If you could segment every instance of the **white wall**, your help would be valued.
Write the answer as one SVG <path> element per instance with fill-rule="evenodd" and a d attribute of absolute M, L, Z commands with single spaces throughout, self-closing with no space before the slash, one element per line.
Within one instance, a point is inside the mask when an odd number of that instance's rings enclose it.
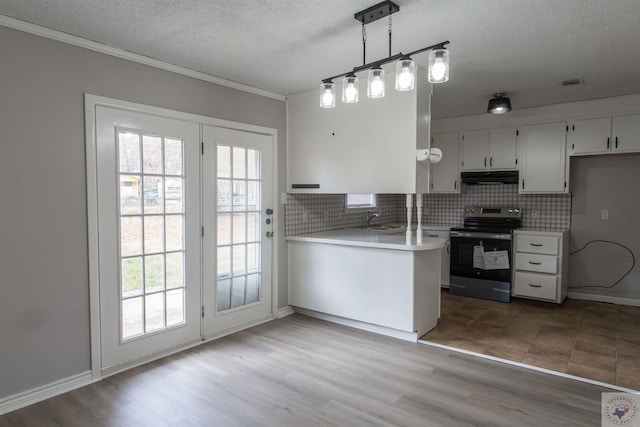
<path fill-rule="evenodd" d="M 0 352 L 0 398 L 90 370 L 87 223 L 83 97 L 85 92 L 154 106 L 278 129 L 279 192 L 286 192 L 285 102 L 209 83 L 0 26 Z M 280 262 L 279 307 L 287 305 L 286 260 L 286 243 L 283 237 L 278 252 Z M 281 213 L 279 227 L 284 236 L 284 212 Z"/>

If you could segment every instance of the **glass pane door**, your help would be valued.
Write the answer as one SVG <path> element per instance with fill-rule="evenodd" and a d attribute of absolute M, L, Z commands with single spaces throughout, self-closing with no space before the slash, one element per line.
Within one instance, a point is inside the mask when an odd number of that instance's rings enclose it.
<path fill-rule="evenodd" d="M 203 264 L 205 308 L 204 335 L 209 335 L 231 327 L 254 321 L 271 314 L 271 238 L 266 235 L 272 231 L 272 211 L 265 204 L 271 201 L 271 137 L 247 132 L 204 126 L 203 187 L 205 202 L 203 209 L 203 219 L 205 224 Z M 213 227 L 214 233 L 206 232 Z"/>
<path fill-rule="evenodd" d="M 185 251 L 184 208 L 184 171 L 183 140 L 148 134 L 140 131 L 119 129 L 117 134 L 118 144 L 118 172 L 120 216 L 120 286 L 121 340 L 123 341 L 185 323 L 185 291 L 184 268 Z"/>
<path fill-rule="evenodd" d="M 221 312 L 254 303 L 260 301 L 260 254 L 258 249 L 261 242 L 261 225 L 260 218 L 261 208 L 260 197 L 262 184 L 260 174 L 260 151 L 252 148 L 234 147 L 227 145 L 217 145 L 217 256 L 218 262 L 216 291 L 217 311 Z"/>

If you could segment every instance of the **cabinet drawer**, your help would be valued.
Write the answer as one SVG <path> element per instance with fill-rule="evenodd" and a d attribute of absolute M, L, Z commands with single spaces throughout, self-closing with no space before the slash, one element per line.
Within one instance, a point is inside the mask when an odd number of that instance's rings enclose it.
<path fill-rule="evenodd" d="M 558 278 L 557 276 L 534 273 L 516 272 L 515 275 L 515 279 L 514 294 L 518 296 L 529 297 L 551 300 L 556 300 L 557 294 L 557 288 Z"/>
<path fill-rule="evenodd" d="M 558 270 L 558 257 L 551 255 L 543 255 L 527 253 L 516 253 L 515 260 L 515 266 L 516 270 L 521 270 L 546 273 L 557 274 Z"/>
<path fill-rule="evenodd" d="M 546 236 L 524 235 L 516 235 L 516 251 L 520 252 L 539 253 L 541 254 L 558 255 L 559 251 L 559 238 L 554 236 Z"/>

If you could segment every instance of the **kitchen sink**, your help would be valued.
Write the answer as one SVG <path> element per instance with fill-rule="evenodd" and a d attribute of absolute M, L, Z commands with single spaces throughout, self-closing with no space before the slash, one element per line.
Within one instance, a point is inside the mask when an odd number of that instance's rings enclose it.
<path fill-rule="evenodd" d="M 392 225 L 386 224 L 388 225 L 379 225 L 363 226 L 351 227 L 353 228 L 373 232 L 385 234 L 392 234 L 406 231 L 406 227 L 402 226 Z"/>

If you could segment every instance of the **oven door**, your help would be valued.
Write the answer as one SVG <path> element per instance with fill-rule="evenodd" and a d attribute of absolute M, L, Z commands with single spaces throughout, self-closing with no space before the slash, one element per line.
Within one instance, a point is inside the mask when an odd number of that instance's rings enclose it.
<path fill-rule="evenodd" d="M 450 238 L 450 268 L 451 282 L 450 293 L 503 301 L 510 301 L 512 270 L 512 234 L 489 233 L 458 231 L 451 231 Z M 483 252 L 499 251 L 501 256 L 500 263 L 483 266 L 481 260 Z"/>

